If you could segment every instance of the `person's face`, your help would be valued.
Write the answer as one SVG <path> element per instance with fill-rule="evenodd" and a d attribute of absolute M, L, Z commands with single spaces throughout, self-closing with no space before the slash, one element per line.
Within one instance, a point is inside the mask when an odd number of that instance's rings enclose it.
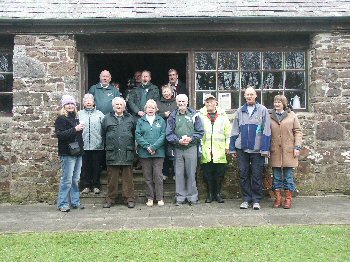
<path fill-rule="evenodd" d="M 148 72 L 143 72 L 142 75 L 142 83 L 145 84 L 149 82 L 150 82 L 151 78 Z"/>
<path fill-rule="evenodd" d="M 177 100 L 177 105 L 180 111 L 185 111 L 187 108 L 188 100 L 184 99 L 185 98 L 181 98 Z"/>
<path fill-rule="evenodd" d="M 107 71 L 102 71 L 100 75 L 100 82 L 101 82 L 103 86 L 105 86 L 109 85 L 109 84 L 111 81 L 111 76 L 109 72 Z"/>
<path fill-rule="evenodd" d="M 244 96 L 248 105 L 254 105 L 255 103 L 255 101 L 257 96 L 255 90 L 252 88 L 247 88 L 245 92 Z"/>
<path fill-rule="evenodd" d="M 116 101 L 113 105 L 113 109 L 116 114 L 121 115 L 125 110 L 125 106 L 123 102 L 121 101 Z"/>
<path fill-rule="evenodd" d="M 283 103 L 281 101 L 275 100 L 274 103 L 274 107 L 277 112 L 279 112 L 283 111 Z"/>
<path fill-rule="evenodd" d="M 170 88 L 166 88 L 162 90 L 162 94 L 165 99 L 167 100 L 171 99 L 172 95 L 172 90 L 171 92 Z"/>
<path fill-rule="evenodd" d="M 134 75 L 135 82 L 137 83 L 141 83 L 142 79 L 142 75 L 141 72 L 136 72 Z"/>
<path fill-rule="evenodd" d="M 156 110 L 155 106 L 151 105 L 148 105 L 146 108 L 146 114 L 150 116 L 151 116 L 155 115 L 156 111 Z"/>
<path fill-rule="evenodd" d="M 73 103 L 70 103 L 65 105 L 64 104 L 64 108 L 68 113 L 76 111 L 75 110 L 75 105 Z"/>
<path fill-rule="evenodd" d="M 168 74 L 169 80 L 169 82 L 173 84 L 175 84 L 178 79 L 178 75 L 177 72 L 173 71 L 172 71 Z"/>
<path fill-rule="evenodd" d="M 207 99 L 205 102 L 205 107 L 206 105 L 207 112 L 212 113 L 214 113 L 216 108 L 217 103 L 215 99 Z"/>
<path fill-rule="evenodd" d="M 88 109 L 92 109 L 94 106 L 94 100 L 90 98 L 89 99 L 85 99 L 84 102 L 84 107 Z"/>

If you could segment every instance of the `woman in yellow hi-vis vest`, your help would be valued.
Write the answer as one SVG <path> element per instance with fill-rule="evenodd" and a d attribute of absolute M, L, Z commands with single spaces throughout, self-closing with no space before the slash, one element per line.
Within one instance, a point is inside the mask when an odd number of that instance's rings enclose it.
<path fill-rule="evenodd" d="M 226 115 L 225 111 L 217 107 L 217 99 L 212 95 L 207 95 L 205 99 L 205 106 L 199 111 L 205 132 L 202 141 L 202 151 L 201 162 L 203 169 L 203 174 L 208 186 L 208 195 L 205 201 L 206 203 L 210 203 L 214 200 L 220 203 L 225 202 L 221 195 L 221 189 L 226 169 L 227 160 L 225 155 L 229 154 L 229 146 L 231 129 L 231 125 L 227 115 Z"/>

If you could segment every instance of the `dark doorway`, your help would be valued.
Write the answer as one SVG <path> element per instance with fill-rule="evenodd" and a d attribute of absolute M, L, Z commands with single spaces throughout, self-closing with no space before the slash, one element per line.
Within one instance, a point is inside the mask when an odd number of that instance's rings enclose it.
<path fill-rule="evenodd" d="M 113 82 L 119 82 L 121 85 L 121 93 L 125 90 L 129 78 L 132 78 L 135 71 L 149 70 L 152 74 L 152 78 L 151 82 L 159 87 L 168 82 L 168 70 L 171 68 L 175 68 L 178 72 L 180 81 L 186 82 L 187 74 L 187 54 L 159 54 L 155 53 L 147 54 L 132 54 L 87 54 L 88 66 L 88 85 L 86 89 L 99 82 L 99 75 L 101 71 L 105 69 L 111 72 Z"/>

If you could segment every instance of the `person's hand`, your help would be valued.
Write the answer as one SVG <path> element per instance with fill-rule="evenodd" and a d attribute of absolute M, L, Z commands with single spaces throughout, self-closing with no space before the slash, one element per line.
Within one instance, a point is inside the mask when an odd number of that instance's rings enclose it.
<path fill-rule="evenodd" d="M 83 130 L 85 126 L 83 123 L 79 123 L 79 124 L 75 126 L 75 130 L 78 132 Z"/>
<path fill-rule="evenodd" d="M 145 112 L 141 111 L 140 110 L 137 114 L 142 117 L 143 116 L 145 115 Z"/>
<path fill-rule="evenodd" d="M 231 154 L 233 158 L 237 158 L 237 152 L 235 152 L 231 153 Z"/>
<path fill-rule="evenodd" d="M 300 157 L 299 156 L 300 154 L 300 150 L 296 149 L 294 149 L 293 156 L 294 154 L 294 158 Z"/>
<path fill-rule="evenodd" d="M 165 117 L 168 118 L 171 112 L 169 111 L 165 111 L 167 112 L 164 112 Z"/>
<path fill-rule="evenodd" d="M 229 149 L 225 149 L 225 154 L 228 155 L 229 155 Z"/>
<path fill-rule="evenodd" d="M 147 148 L 148 153 L 152 154 L 150 155 L 155 155 L 156 152 L 150 147 Z"/>
<path fill-rule="evenodd" d="M 261 153 L 262 158 L 263 157 L 265 157 L 269 158 L 270 153 L 269 152 L 267 153 Z"/>

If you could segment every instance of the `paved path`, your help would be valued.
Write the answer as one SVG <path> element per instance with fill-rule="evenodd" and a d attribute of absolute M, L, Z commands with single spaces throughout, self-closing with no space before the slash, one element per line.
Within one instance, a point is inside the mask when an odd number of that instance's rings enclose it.
<path fill-rule="evenodd" d="M 169 203 L 162 207 L 155 206 L 150 208 L 138 203 L 135 209 L 129 209 L 124 206 L 118 205 L 108 209 L 103 209 L 101 205 L 87 205 L 85 210 L 72 210 L 68 213 L 58 212 L 55 206 L 44 204 L 16 205 L 6 204 L 0 204 L 0 233 L 11 232 L 45 232 L 68 231 L 94 231 L 129 229 L 162 228 L 203 227 L 242 226 L 287 225 L 345 224 L 350 224 L 350 196 L 328 196 L 324 197 L 298 197 L 293 200 L 293 208 L 289 210 L 271 208 L 272 200 L 265 200 L 261 203 L 262 209 L 258 211 L 250 209 L 246 210 L 239 210 L 240 200 L 228 200 L 223 204 L 214 203 L 210 204 L 203 203 L 195 206 L 184 205 L 177 207 Z"/>

